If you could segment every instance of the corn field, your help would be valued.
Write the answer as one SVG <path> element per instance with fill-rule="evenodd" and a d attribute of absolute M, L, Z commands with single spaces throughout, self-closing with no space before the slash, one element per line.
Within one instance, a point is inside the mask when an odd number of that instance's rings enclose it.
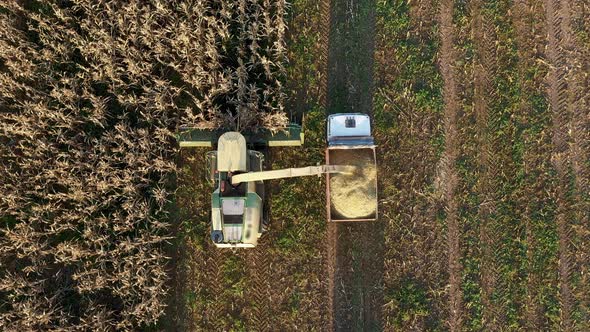
<path fill-rule="evenodd" d="M 224 1 L 108 1 L 8 0 L 0 4 L 0 205 L 0 330 L 133 330 L 153 324 L 165 312 L 168 277 L 166 247 L 170 240 L 170 202 L 174 189 L 176 151 L 173 134 L 179 126 L 241 130 L 262 128 L 276 129 L 288 123 L 284 108 L 285 44 L 284 1 L 256 0 Z"/>

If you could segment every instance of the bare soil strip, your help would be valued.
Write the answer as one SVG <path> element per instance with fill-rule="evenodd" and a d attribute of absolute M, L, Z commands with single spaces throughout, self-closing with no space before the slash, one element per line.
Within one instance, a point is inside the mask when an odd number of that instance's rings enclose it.
<path fill-rule="evenodd" d="M 571 150 L 572 168 L 574 176 L 574 198 L 573 215 L 575 222 L 573 252 L 575 265 L 574 270 L 576 282 L 574 293 L 580 318 L 576 323 L 575 330 L 590 330 L 590 254 L 588 249 L 590 245 L 590 75 L 590 46 L 587 37 L 590 33 L 590 5 L 587 1 L 571 0 L 564 2 L 563 11 L 568 9 L 572 16 L 563 22 L 571 38 L 570 55 L 570 67 L 572 72 L 569 79 L 570 91 L 570 110 L 572 117 L 569 127 L 572 138 Z M 586 40 L 581 36 L 586 36 Z"/>
<path fill-rule="evenodd" d="M 382 286 L 383 260 L 379 252 L 383 252 L 383 245 L 380 240 L 383 236 L 383 223 L 377 222 L 375 223 L 344 223 L 335 225 L 337 233 L 336 253 L 333 276 L 333 312 L 334 316 L 333 327 L 335 331 L 363 330 L 368 331 L 381 330 L 381 308 L 383 301 Z"/>
<path fill-rule="evenodd" d="M 186 261 L 195 261 L 200 262 L 203 260 L 202 253 L 183 242 L 177 245 L 170 245 L 168 254 L 171 259 L 169 267 L 171 278 L 170 283 L 171 287 L 169 292 L 168 305 L 166 308 L 165 315 L 161 323 L 161 329 L 169 331 L 177 331 L 182 332 L 187 331 L 191 331 L 195 329 L 195 322 L 187 305 L 185 296 L 187 289 L 193 289 L 198 288 L 197 281 L 192 276 L 191 268 L 182 264 Z M 178 223 L 174 223 L 172 233 L 175 238 L 179 238 Z M 186 268 L 178 268 L 181 264 Z"/>
<path fill-rule="evenodd" d="M 218 330 L 223 330 L 227 328 L 225 325 L 225 320 L 219 319 L 228 316 L 228 309 L 225 304 L 229 302 L 226 296 L 226 289 L 224 289 L 224 275 L 222 266 L 228 254 L 233 254 L 224 250 L 217 248 L 212 244 L 207 244 L 206 249 L 207 255 L 206 259 L 203 263 L 203 268 L 206 272 L 205 278 L 206 282 L 203 286 L 208 288 L 212 303 L 205 309 L 203 325 Z"/>
<path fill-rule="evenodd" d="M 461 283 L 461 278 L 462 267 L 461 262 L 460 239 L 461 235 L 458 214 L 458 204 L 455 194 L 458 181 L 458 177 L 455 165 L 458 153 L 457 120 L 460 103 L 458 96 L 456 77 L 454 70 L 455 62 L 457 58 L 454 49 L 453 8 L 453 1 L 445 0 L 440 2 L 439 17 L 441 40 L 440 70 L 445 84 L 443 94 L 445 106 L 444 113 L 445 148 L 440 167 L 441 176 L 444 180 L 442 180 L 446 215 L 448 262 L 449 284 L 448 296 L 449 306 L 449 327 L 451 331 L 457 331 L 462 328 L 463 316 L 463 309 Z"/>
<path fill-rule="evenodd" d="M 273 313 L 272 303 L 273 295 L 273 289 L 271 283 L 277 275 L 273 273 L 269 257 L 271 252 L 268 242 L 268 237 L 262 238 L 257 247 L 246 252 L 244 261 L 247 265 L 248 275 L 248 285 L 249 283 L 247 298 L 250 300 L 248 306 L 252 309 L 248 318 L 251 324 L 248 328 L 257 331 L 273 331 L 272 317 Z"/>
<path fill-rule="evenodd" d="M 575 207 L 579 199 L 578 195 L 569 195 L 569 185 L 572 174 L 576 183 L 580 177 L 579 168 L 575 166 L 580 158 L 579 140 L 576 133 L 572 138 L 572 128 L 575 124 L 578 103 L 579 93 L 575 79 L 574 58 L 574 37 L 572 33 L 572 29 L 570 1 L 545 0 L 548 37 L 547 57 L 552 66 L 548 78 L 548 94 L 553 116 L 553 153 L 552 157 L 558 180 L 556 189 L 557 209 L 557 227 L 559 239 L 559 273 L 560 283 L 561 329 L 570 330 L 574 329 L 573 313 L 575 306 L 572 284 L 572 274 L 575 270 L 572 260 L 574 248 L 571 244 L 574 240 L 573 227 L 576 222 Z"/>
<path fill-rule="evenodd" d="M 329 66 L 333 60 L 329 60 L 330 56 L 330 37 L 332 29 L 332 17 L 331 13 L 333 0 L 324 0 L 320 1 L 321 21 L 320 40 L 321 44 L 320 59 L 320 94 L 319 98 L 321 105 L 328 110 L 328 96 L 329 82 L 328 80 Z"/>
<path fill-rule="evenodd" d="M 435 22 L 436 18 L 433 14 L 433 7 L 435 1 L 431 0 L 419 0 L 415 1 L 410 1 L 410 10 L 409 14 L 413 22 L 412 23 L 420 34 L 424 34 L 428 32 L 432 27 Z"/>
<path fill-rule="evenodd" d="M 355 283 L 354 272 L 355 266 L 358 270 L 358 252 L 353 258 L 353 241 L 357 234 L 351 234 L 352 230 L 347 224 L 336 224 L 336 252 L 334 268 L 333 311 L 333 325 L 334 331 L 344 331 L 351 328 L 355 325 L 355 321 L 363 317 L 352 317 L 359 314 L 358 307 L 360 303 L 356 303 L 357 307 L 354 307 L 353 298 L 355 291 L 358 299 L 358 291 L 363 289 L 358 289 L 358 283 Z"/>
<path fill-rule="evenodd" d="M 361 330 L 380 330 L 383 298 L 382 290 L 383 260 L 383 222 L 354 224 L 328 224 L 327 239 L 329 285 L 331 298 L 330 303 L 331 324 L 330 328 L 337 331 L 354 329 Z M 332 0 L 322 2 L 323 25 L 322 40 L 326 49 L 323 53 L 328 56 L 324 59 L 326 74 L 323 83 L 325 95 L 324 103 L 327 113 L 352 112 L 372 113 L 374 29 L 374 2 L 367 0 Z"/>
<path fill-rule="evenodd" d="M 500 307 L 500 304 L 492 300 L 493 293 L 503 291 L 498 286 L 498 265 L 495 260 L 494 250 L 498 244 L 499 236 L 495 230 L 491 217 L 496 208 L 495 195 L 496 190 L 495 181 L 498 174 L 497 163 L 494 157 L 495 153 L 489 125 L 489 117 L 488 110 L 494 99 L 491 93 L 492 87 L 490 83 L 497 71 L 495 48 L 495 42 L 497 38 L 494 25 L 483 12 L 483 1 L 474 1 L 471 5 L 471 11 L 474 15 L 472 29 L 476 52 L 474 66 L 474 89 L 473 104 L 476 120 L 477 143 L 479 147 L 478 166 L 480 172 L 477 190 L 481 202 L 478 210 L 481 268 L 480 276 L 483 318 L 483 325 L 485 329 L 494 330 L 500 330 L 505 324 L 505 309 Z"/>

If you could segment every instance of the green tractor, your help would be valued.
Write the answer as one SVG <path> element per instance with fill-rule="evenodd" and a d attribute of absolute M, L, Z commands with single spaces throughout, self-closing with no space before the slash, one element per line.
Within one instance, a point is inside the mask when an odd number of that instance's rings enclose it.
<path fill-rule="evenodd" d="M 178 141 L 181 148 L 192 147 L 215 147 L 216 151 L 207 152 L 207 163 L 210 170 L 208 179 L 213 182 L 215 188 L 211 198 L 211 239 L 217 247 L 226 248 L 251 248 L 256 246 L 258 241 L 269 221 L 268 202 L 266 195 L 264 181 L 272 179 L 333 173 L 351 172 L 355 167 L 334 165 L 326 166 L 316 166 L 265 171 L 265 153 L 267 147 L 288 146 L 301 146 L 305 140 L 300 126 L 292 125 L 276 133 L 265 131 L 254 133 L 249 133 L 210 131 L 198 129 L 184 129 L 177 136 Z"/>

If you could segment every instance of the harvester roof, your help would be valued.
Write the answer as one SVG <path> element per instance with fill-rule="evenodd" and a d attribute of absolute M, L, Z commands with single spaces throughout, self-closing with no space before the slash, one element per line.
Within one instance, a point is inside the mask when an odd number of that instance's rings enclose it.
<path fill-rule="evenodd" d="M 247 171 L 247 150 L 246 141 L 243 135 L 238 132 L 226 132 L 219 138 L 218 143 L 217 170 L 221 172 L 233 172 L 240 171 L 244 172 Z"/>

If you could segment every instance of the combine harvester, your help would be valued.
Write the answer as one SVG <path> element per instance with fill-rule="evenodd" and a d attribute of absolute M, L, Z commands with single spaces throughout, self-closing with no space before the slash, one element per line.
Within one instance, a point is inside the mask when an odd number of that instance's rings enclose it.
<path fill-rule="evenodd" d="M 217 142 L 216 151 L 207 152 L 207 162 L 210 170 L 208 178 L 214 185 L 215 189 L 211 197 L 211 239 L 218 248 L 250 248 L 255 247 L 269 220 L 268 203 L 265 194 L 265 180 L 326 174 L 328 204 L 327 205 L 328 221 L 372 221 L 377 219 L 377 193 L 375 147 L 371 134 L 370 121 L 366 114 L 331 114 L 328 119 L 328 147 L 326 151 L 326 165 L 274 170 L 264 170 L 265 152 L 268 147 L 289 146 L 301 146 L 304 142 L 304 136 L 300 126 L 292 125 L 275 134 L 265 131 L 256 134 L 248 133 L 211 131 L 191 128 L 181 130 L 177 137 L 180 148 L 199 147 L 213 147 Z"/>

